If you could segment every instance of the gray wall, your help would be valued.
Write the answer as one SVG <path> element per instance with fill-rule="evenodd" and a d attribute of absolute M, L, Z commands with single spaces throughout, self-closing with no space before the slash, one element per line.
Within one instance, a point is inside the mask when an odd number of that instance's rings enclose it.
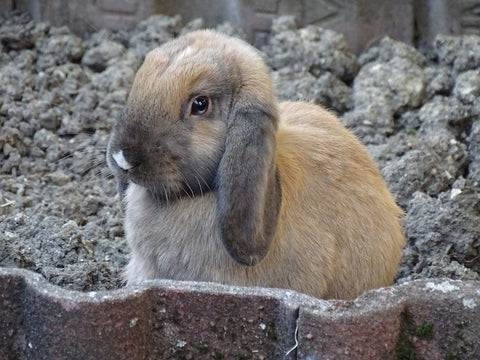
<path fill-rule="evenodd" d="M 170 15 L 180 14 L 185 22 L 201 16 L 207 25 L 215 25 L 224 21 L 229 21 L 236 27 L 241 27 L 248 37 L 249 41 L 257 45 L 263 44 L 266 35 L 269 31 L 272 19 L 282 14 L 292 14 L 296 16 L 298 25 L 316 24 L 343 33 L 346 37 L 353 51 L 358 54 L 371 43 L 387 34 L 394 38 L 408 43 L 420 45 L 428 44 L 437 33 L 454 34 L 471 33 L 480 34 L 480 0 L 302 0 L 185 0 L 96 0 L 76 1 L 54 0 L 0 0 L 0 13 L 16 9 L 27 11 L 36 21 L 48 21 L 55 25 L 67 25 L 76 33 L 82 35 L 103 28 L 118 30 L 131 28 L 139 21 L 155 13 Z"/>

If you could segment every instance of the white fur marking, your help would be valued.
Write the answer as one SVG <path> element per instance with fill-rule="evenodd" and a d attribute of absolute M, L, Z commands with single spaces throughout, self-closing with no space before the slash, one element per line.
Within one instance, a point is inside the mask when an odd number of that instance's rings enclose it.
<path fill-rule="evenodd" d="M 112 156 L 115 161 L 120 168 L 124 170 L 128 170 L 132 168 L 133 166 L 130 164 L 128 162 L 125 158 L 122 150 L 121 150 L 116 153 L 112 154 Z"/>
<path fill-rule="evenodd" d="M 181 52 L 177 55 L 175 60 L 177 61 L 187 56 L 191 55 L 194 51 L 194 49 L 190 46 L 189 46 L 186 48 Z"/>

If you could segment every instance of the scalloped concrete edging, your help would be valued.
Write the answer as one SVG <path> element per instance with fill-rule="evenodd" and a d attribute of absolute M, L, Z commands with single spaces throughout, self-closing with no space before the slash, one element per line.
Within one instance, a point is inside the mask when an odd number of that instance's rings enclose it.
<path fill-rule="evenodd" d="M 320 300 L 287 290 L 233 287 L 216 284 L 157 280 L 138 286 L 111 291 L 85 293 L 69 291 L 49 284 L 39 275 L 27 270 L 0 268 L 0 359 L 274 359 L 480 359 L 480 282 L 464 282 L 445 279 L 422 280 L 367 292 L 354 301 Z"/>

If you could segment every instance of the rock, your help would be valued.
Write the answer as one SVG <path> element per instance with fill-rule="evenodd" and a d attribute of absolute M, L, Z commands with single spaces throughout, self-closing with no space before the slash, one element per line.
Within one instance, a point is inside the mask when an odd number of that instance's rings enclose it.
<path fill-rule="evenodd" d="M 51 180 L 54 184 L 59 186 L 63 186 L 69 183 L 70 181 L 70 177 L 62 171 L 61 170 L 57 170 L 51 174 L 50 175 Z"/>
<path fill-rule="evenodd" d="M 68 29 L 64 28 L 56 34 L 54 34 L 42 41 L 39 50 L 40 53 L 37 62 L 37 67 L 41 70 L 45 70 L 51 67 L 69 62 L 78 63 L 80 62 L 85 51 L 85 46 L 82 39 L 70 33 Z"/>
<path fill-rule="evenodd" d="M 40 115 L 39 119 L 41 126 L 48 130 L 56 130 L 60 127 L 62 120 L 62 113 L 60 109 L 56 108 L 52 108 L 47 111 L 47 112 Z"/>
<path fill-rule="evenodd" d="M 362 108 L 356 108 L 353 110 L 344 114 L 341 119 L 343 124 L 353 132 L 357 136 L 361 139 L 364 144 L 380 144 L 385 142 L 387 137 L 393 133 L 394 125 L 393 111 L 389 100 L 380 89 L 372 89 L 370 91 L 361 95 L 370 97 L 373 102 Z"/>
<path fill-rule="evenodd" d="M 350 50 L 344 36 L 333 31 L 314 26 L 310 26 L 302 29 L 294 30 L 288 26 L 277 25 L 275 20 L 272 28 L 280 32 L 274 33 L 266 46 L 262 48 L 266 55 L 266 61 L 275 71 L 285 67 L 290 67 L 297 72 L 309 72 L 316 77 L 318 77 L 328 71 L 343 81 L 350 82 L 357 72 L 358 66 L 355 55 Z M 277 21 L 290 23 L 291 20 L 281 18 Z"/>
<path fill-rule="evenodd" d="M 131 88 L 130 87 L 133 82 L 135 71 L 128 65 L 121 62 L 107 68 L 103 72 L 93 75 L 91 84 L 94 88 L 102 92 L 112 92 L 121 89 Z"/>
<path fill-rule="evenodd" d="M 98 45 L 86 51 L 81 61 L 82 65 L 87 66 L 91 69 L 96 72 L 101 72 L 106 69 L 110 61 L 113 61 L 122 55 L 126 50 L 124 46 L 116 42 L 109 40 L 105 40 Z"/>
<path fill-rule="evenodd" d="M 469 165 L 467 178 L 478 188 L 480 184 L 480 120 L 478 119 L 473 122 L 470 134 L 468 138 L 468 149 L 469 155 L 471 160 Z"/>
<path fill-rule="evenodd" d="M 329 110 L 334 110 L 338 113 L 341 114 L 353 108 L 352 89 L 339 79 L 329 72 L 327 72 L 320 76 L 316 82 L 316 84 L 319 90 L 315 98 L 314 102 L 325 107 Z"/>
<path fill-rule="evenodd" d="M 427 59 L 416 49 L 412 46 L 393 39 L 388 36 L 385 36 L 374 46 L 367 50 L 359 57 L 358 61 L 361 66 L 363 66 L 371 62 L 388 62 L 394 58 L 402 58 L 422 68 L 426 65 Z"/>
<path fill-rule="evenodd" d="M 355 79 L 353 89 L 353 96 L 355 107 L 364 108 L 372 104 L 372 98 L 382 94 L 391 107 L 394 114 L 397 115 L 406 110 L 419 107 L 425 99 L 426 79 L 422 68 L 407 59 L 399 57 L 395 57 L 390 60 L 385 62 L 371 62 L 363 66 Z"/>
<path fill-rule="evenodd" d="M 424 104 L 418 113 L 420 119 L 422 131 L 435 131 L 438 127 L 447 128 L 458 137 L 464 138 L 466 133 L 468 133 L 473 119 L 476 114 L 475 110 L 470 106 L 463 104 L 455 98 L 438 96 Z"/>
<path fill-rule="evenodd" d="M 136 56 L 141 59 L 151 50 L 172 39 L 180 32 L 181 24 L 181 20 L 180 16 L 173 17 L 169 17 L 161 15 L 154 15 L 143 21 L 142 21 L 131 31 L 129 41 L 129 47 L 132 48 Z"/>
<path fill-rule="evenodd" d="M 34 47 L 36 38 L 35 33 L 35 23 L 25 14 L 18 13 L 11 17 L 0 18 L 0 42 L 6 51 L 17 50 L 30 49 Z"/>
<path fill-rule="evenodd" d="M 5 96 L 15 101 L 21 101 L 24 97 L 27 92 L 31 91 L 34 83 L 33 76 L 27 72 L 23 70 L 18 68 L 14 62 L 12 62 L 0 68 L 0 76 L 2 79 L 2 85 L 0 88 L 0 96 Z"/>
<path fill-rule="evenodd" d="M 296 101 L 296 100 L 314 102 L 338 113 L 342 113 L 353 107 L 351 95 L 353 91 L 347 85 L 330 73 L 328 72 L 317 79 L 310 72 L 302 73 L 294 72 L 287 68 L 282 69 L 271 73 L 275 85 L 278 90 L 278 95 L 281 100 L 285 100 Z"/>
<path fill-rule="evenodd" d="M 424 70 L 425 75 L 427 79 L 427 92 L 428 98 L 432 98 L 436 95 L 443 95 L 448 96 L 453 88 L 454 84 L 454 81 L 449 67 L 443 66 L 439 67 L 435 66 L 427 66 Z"/>
<path fill-rule="evenodd" d="M 480 280 L 479 269 L 480 264 L 477 260 L 480 235 L 480 229 L 471 221 L 477 216 L 464 207 L 462 203 L 471 201 L 470 197 L 462 198 L 457 195 L 452 197 L 452 193 L 445 193 L 437 198 L 433 198 L 421 192 L 416 192 L 409 204 L 410 208 L 405 220 L 405 230 L 410 242 L 417 251 L 414 262 L 415 272 L 425 277 L 432 277 L 447 276 L 451 278 L 467 278 Z M 454 261 L 460 265 L 453 265 L 445 270 L 445 266 Z M 408 262 L 409 258 L 404 258 L 403 262 Z M 434 269 L 429 266 L 435 264 Z"/>
<path fill-rule="evenodd" d="M 476 35 L 465 35 L 459 36 L 441 35 L 437 35 L 433 43 L 434 51 L 440 64 L 452 66 L 453 70 L 458 73 L 470 70 L 474 70 L 480 68 L 480 36 Z"/>
<path fill-rule="evenodd" d="M 454 85 L 453 93 L 456 97 L 464 103 L 472 103 L 480 97 L 480 70 L 469 70 L 458 75 Z"/>
<path fill-rule="evenodd" d="M 362 66 L 354 82 L 354 97 L 355 107 L 363 108 L 375 103 L 372 98 L 379 96 L 383 96 L 375 89 L 381 89 L 384 98 L 381 102 L 389 103 L 395 115 L 410 109 L 419 107 L 424 102 L 427 79 L 422 68 L 426 65 L 426 59 L 414 48 L 410 46 L 394 40 L 388 37 L 383 37 L 378 45 L 371 48 L 359 57 L 359 62 Z M 369 96 L 369 91 L 373 91 L 373 96 Z"/>
<path fill-rule="evenodd" d="M 2 173 L 15 175 L 17 174 L 17 170 L 21 162 L 21 156 L 17 150 L 15 149 L 8 149 L 8 155 L 5 156 L 1 168 Z M 5 150 L 5 147 L 9 145 L 7 144 L 4 148 Z"/>
<path fill-rule="evenodd" d="M 381 169 L 381 173 L 395 197 L 399 205 L 404 209 L 409 210 L 410 200 L 414 193 L 418 191 L 422 191 L 432 196 L 437 196 L 441 193 L 448 190 L 455 180 L 456 173 L 451 169 L 456 167 L 442 160 L 431 148 L 421 145 L 414 149 L 409 151 L 403 155 L 400 159 L 391 161 Z"/>
<path fill-rule="evenodd" d="M 353 97 L 354 109 L 344 114 L 342 118 L 343 123 L 362 139 L 365 144 L 379 144 L 385 142 L 387 137 L 393 134 L 395 130 L 395 118 L 400 116 L 407 111 L 413 110 L 419 107 L 424 103 L 426 96 L 427 79 L 422 68 L 427 60 L 412 47 L 386 37 L 382 39 L 378 45 L 371 48 L 358 59 L 362 65 L 353 83 Z"/>
<path fill-rule="evenodd" d="M 314 101 L 315 97 L 314 93 L 312 90 L 317 79 L 311 74 L 307 72 L 297 72 L 287 68 L 283 68 L 277 71 L 273 71 L 271 74 L 273 82 L 277 88 L 278 96 L 281 100 L 290 100 L 294 101 L 298 100 L 305 101 Z"/>

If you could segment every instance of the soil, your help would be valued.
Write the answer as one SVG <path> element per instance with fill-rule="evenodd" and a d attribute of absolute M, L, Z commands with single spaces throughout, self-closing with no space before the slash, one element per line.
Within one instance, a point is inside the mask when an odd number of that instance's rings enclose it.
<path fill-rule="evenodd" d="M 128 260 L 128 248 L 125 242 L 116 184 L 105 162 L 105 153 L 110 130 L 125 102 L 136 70 L 149 50 L 183 33 L 204 27 L 200 19 L 184 24 L 179 17 L 154 16 L 140 23 L 131 31 L 112 32 L 101 29 L 85 39 L 77 37 L 66 27 L 57 28 L 45 23 L 34 23 L 26 14 L 12 13 L 0 20 L 0 266 L 26 268 L 41 274 L 52 283 L 68 289 L 86 291 L 119 288 L 122 284 L 122 271 Z M 396 283 L 419 278 L 443 277 L 480 281 L 480 36 L 437 36 L 428 53 L 423 53 L 411 46 L 385 37 L 357 57 L 349 49 L 344 37 L 340 34 L 314 26 L 298 29 L 290 16 L 275 20 L 267 45 L 261 49 L 269 65 L 281 99 L 301 99 L 321 104 L 336 114 L 366 145 L 405 214 L 404 228 L 408 240 Z M 242 33 L 223 23 L 217 30 L 242 37 Z"/>

